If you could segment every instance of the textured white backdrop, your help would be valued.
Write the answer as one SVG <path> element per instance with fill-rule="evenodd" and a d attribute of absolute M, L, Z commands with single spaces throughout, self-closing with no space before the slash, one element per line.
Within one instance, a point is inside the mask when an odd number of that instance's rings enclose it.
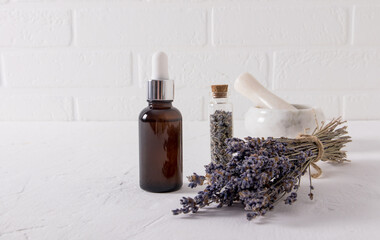
<path fill-rule="evenodd" d="M 232 83 L 239 74 L 246 71 L 251 72 L 266 86 L 290 102 L 317 105 L 323 108 L 328 118 L 341 115 L 350 120 L 380 119 L 380 2 L 373 0 L 149 0 L 0 0 L 0 120 L 13 121 L 100 121 L 136 120 L 139 112 L 146 104 L 145 99 L 146 91 L 144 85 L 150 74 L 150 56 L 154 51 L 161 50 L 168 52 L 171 77 L 176 81 L 176 99 L 174 104 L 182 111 L 185 120 L 206 120 L 209 85 L 215 83 Z M 236 118 L 240 120 L 251 103 L 232 92 Z"/>

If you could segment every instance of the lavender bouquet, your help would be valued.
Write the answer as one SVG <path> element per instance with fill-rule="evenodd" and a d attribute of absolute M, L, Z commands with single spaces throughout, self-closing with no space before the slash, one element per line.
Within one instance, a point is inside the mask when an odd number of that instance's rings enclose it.
<path fill-rule="evenodd" d="M 199 192 L 194 198 L 184 196 L 180 201 L 182 207 L 171 211 L 174 215 L 191 213 L 196 213 L 199 209 L 214 203 L 220 208 L 224 206 L 230 206 L 236 202 L 242 203 L 247 211 L 247 219 L 251 220 L 256 217 L 265 215 L 268 211 L 273 209 L 276 202 L 286 196 L 284 203 L 290 205 L 297 200 L 297 191 L 300 186 L 301 177 L 307 172 L 309 172 L 310 189 L 309 198 L 313 199 L 311 178 L 318 178 L 323 172 L 316 164 L 318 160 L 336 163 L 346 163 L 346 152 L 342 150 L 346 143 L 351 141 L 351 137 L 347 136 L 346 126 L 338 128 L 344 122 L 338 118 L 325 125 L 316 128 L 311 135 L 301 134 L 297 139 L 281 138 L 254 138 L 248 137 L 244 139 L 233 138 L 227 139 L 227 153 L 231 156 L 230 161 L 225 164 L 211 163 L 205 166 L 205 176 L 194 174 L 188 178 L 190 188 L 206 184 L 205 190 Z M 311 166 L 315 169 L 317 173 L 311 174 Z"/>

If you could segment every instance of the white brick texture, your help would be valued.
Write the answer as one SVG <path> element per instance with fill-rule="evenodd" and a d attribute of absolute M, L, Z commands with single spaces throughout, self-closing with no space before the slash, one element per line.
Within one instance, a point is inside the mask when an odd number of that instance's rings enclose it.
<path fill-rule="evenodd" d="M 0 0 L 0 121 L 136 121 L 141 110 L 146 106 L 146 83 L 151 77 L 151 55 L 158 50 L 168 53 L 170 78 L 175 80 L 175 98 L 173 105 L 181 111 L 184 121 L 208 120 L 209 93 L 211 84 L 229 84 L 235 120 L 242 120 L 245 113 L 253 103 L 233 90 L 233 83 L 240 74 L 248 72 L 255 76 L 263 85 L 289 102 L 322 107 L 327 119 L 342 115 L 349 120 L 380 120 L 380 113 L 377 109 L 380 93 L 380 2 L 375 0 L 219 0 Z"/>
<path fill-rule="evenodd" d="M 380 46 L 380 5 L 374 6 L 369 5 L 367 6 L 358 6 L 355 8 L 354 35 L 354 44 L 363 45 L 375 45 Z"/>
<path fill-rule="evenodd" d="M 22 96 L 0 96 L 0 121 L 68 121 L 73 119 L 73 115 L 72 104 L 71 98 L 64 97 Z"/>
<path fill-rule="evenodd" d="M 110 87 L 124 87 L 130 85 L 131 79 L 131 56 L 130 52 L 120 51 L 59 51 L 48 53 L 39 51 L 30 53 L 12 53 L 4 55 L 4 80 L 9 86 L 16 87 Z"/>
<path fill-rule="evenodd" d="M 380 119 L 380 110 L 379 106 L 380 102 L 380 94 L 370 94 L 366 95 L 352 95 L 344 97 L 344 108 L 345 112 L 344 117 L 345 119 L 356 120 L 369 120 Z"/>
<path fill-rule="evenodd" d="M 79 120 L 90 121 L 101 121 L 124 120 L 128 120 L 137 121 L 140 112 L 147 104 L 143 97 L 135 96 L 130 97 L 118 96 L 113 97 L 105 96 L 100 96 L 98 97 L 81 97 L 77 99 L 77 103 L 79 115 Z"/>
<path fill-rule="evenodd" d="M 58 9 L 0 9 L 0 46 L 11 47 L 33 47 L 56 46 L 65 46 L 70 44 L 71 40 L 71 14 L 70 10 Z"/>
<path fill-rule="evenodd" d="M 173 102 L 173 106 L 180 110 L 182 115 L 183 120 L 186 121 L 191 120 L 189 121 L 198 120 L 203 120 L 203 111 L 204 113 L 203 104 L 203 99 L 202 95 L 197 92 L 198 91 L 193 92 L 186 89 L 182 90 L 177 90 L 175 94 L 175 98 Z"/>
<path fill-rule="evenodd" d="M 81 46 L 95 46 L 110 45 L 114 46 L 137 45 L 158 45 L 169 46 L 174 45 L 178 46 L 189 45 L 201 45 L 205 44 L 206 38 L 206 12 L 203 10 L 167 7 L 158 7 L 154 8 L 148 7 L 140 8 L 104 8 L 79 10 L 76 12 L 77 24 L 76 30 L 77 40 L 77 44 Z"/>
<path fill-rule="evenodd" d="M 344 44 L 347 40 L 347 10 L 335 7 L 257 7 L 253 6 L 245 7 L 244 5 L 237 7 L 230 7 L 214 8 L 213 13 L 214 45 L 226 45 L 239 46 L 246 45 L 250 46 L 259 45 L 282 45 L 286 44 L 317 45 L 331 44 L 332 45 Z"/>
<path fill-rule="evenodd" d="M 292 90 L 296 89 L 303 90 L 337 90 L 380 89 L 380 52 L 376 51 L 343 51 L 331 50 L 329 51 L 286 51 L 276 53 L 274 67 L 274 85 L 276 89 L 287 90 Z"/>

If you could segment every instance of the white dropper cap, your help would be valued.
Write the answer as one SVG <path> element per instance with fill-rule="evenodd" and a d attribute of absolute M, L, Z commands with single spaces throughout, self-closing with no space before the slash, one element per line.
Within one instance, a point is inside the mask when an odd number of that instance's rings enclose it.
<path fill-rule="evenodd" d="M 151 80 L 148 81 L 148 100 L 155 101 L 172 101 L 174 98 L 174 80 L 169 80 L 168 67 L 168 59 L 167 55 L 163 52 L 158 52 L 152 55 L 152 75 Z"/>
<path fill-rule="evenodd" d="M 167 55 L 163 52 L 156 52 L 152 57 L 152 75 L 151 79 L 156 80 L 167 80 L 169 79 L 168 68 L 168 59 Z"/>

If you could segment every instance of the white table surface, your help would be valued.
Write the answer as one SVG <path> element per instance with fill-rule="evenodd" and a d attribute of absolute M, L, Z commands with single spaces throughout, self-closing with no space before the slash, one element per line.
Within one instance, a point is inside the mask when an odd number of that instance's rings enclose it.
<path fill-rule="evenodd" d="M 314 181 L 314 201 L 308 199 L 307 180 L 299 191 L 298 201 L 292 207 L 281 203 L 265 217 L 248 222 L 240 205 L 221 209 L 208 208 L 196 214 L 173 216 L 170 210 L 180 206 L 179 199 L 183 196 L 194 196 L 199 189 L 189 189 L 186 184 L 177 192 L 161 194 L 156 194 L 143 191 L 138 187 L 138 155 L 137 122 L 87 122 L 59 123 L 46 122 L 40 123 L 0 123 L 0 240 L 27 239 L 31 240 L 52 239 L 110 239 L 255 239 L 380 239 L 380 122 L 362 122 L 349 122 L 349 131 L 354 140 L 348 147 L 350 163 L 340 166 L 324 163 L 320 164 L 324 172 L 323 177 Z M 203 173 L 203 167 L 209 160 L 208 122 L 185 122 L 184 127 L 184 177 L 194 172 Z M 245 136 L 241 121 L 235 124 L 235 134 L 240 137 Z"/>

